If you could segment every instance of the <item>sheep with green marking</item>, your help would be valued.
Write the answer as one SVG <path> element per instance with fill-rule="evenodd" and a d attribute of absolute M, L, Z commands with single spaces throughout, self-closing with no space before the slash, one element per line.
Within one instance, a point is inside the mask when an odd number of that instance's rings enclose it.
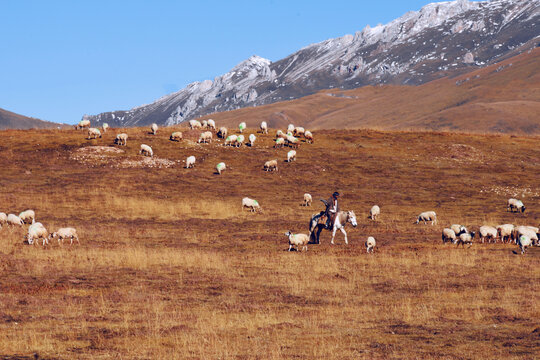
<path fill-rule="evenodd" d="M 288 249 L 290 252 L 295 245 L 297 251 L 300 251 L 298 247 L 302 246 L 302 251 L 307 251 L 307 246 L 309 242 L 309 236 L 306 234 L 293 234 L 291 230 L 284 234 L 288 237 L 289 243 L 289 249 Z"/>
<path fill-rule="evenodd" d="M 262 212 L 262 209 L 260 205 L 257 200 L 252 199 L 247 197 L 244 197 L 242 200 L 242 210 L 245 208 L 249 209 L 250 212 Z"/>
<path fill-rule="evenodd" d="M 223 162 L 221 162 L 217 164 L 216 169 L 219 175 L 221 175 L 221 172 L 225 170 L 226 168 L 226 164 Z"/>

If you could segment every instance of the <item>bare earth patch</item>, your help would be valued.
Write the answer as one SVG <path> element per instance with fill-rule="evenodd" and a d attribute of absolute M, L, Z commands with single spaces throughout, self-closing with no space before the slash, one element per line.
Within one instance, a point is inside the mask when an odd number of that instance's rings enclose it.
<path fill-rule="evenodd" d="M 174 166 L 181 161 L 176 161 L 162 158 L 152 157 L 128 158 L 128 159 L 116 157 L 114 155 L 122 154 L 126 152 L 115 147 L 105 146 L 90 146 L 77 149 L 70 155 L 70 159 L 92 166 L 93 165 L 108 165 L 115 168 L 169 168 Z"/>

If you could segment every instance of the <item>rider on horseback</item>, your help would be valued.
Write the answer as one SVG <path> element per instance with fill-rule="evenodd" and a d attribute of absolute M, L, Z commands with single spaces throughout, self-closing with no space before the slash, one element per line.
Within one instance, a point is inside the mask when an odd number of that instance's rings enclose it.
<path fill-rule="evenodd" d="M 326 203 L 326 208 L 325 212 L 324 212 L 327 218 L 327 220 L 325 226 L 326 229 L 332 229 L 333 226 L 335 221 L 336 216 L 339 212 L 340 210 L 339 209 L 338 198 L 340 195 L 336 190 L 328 200 Z"/>

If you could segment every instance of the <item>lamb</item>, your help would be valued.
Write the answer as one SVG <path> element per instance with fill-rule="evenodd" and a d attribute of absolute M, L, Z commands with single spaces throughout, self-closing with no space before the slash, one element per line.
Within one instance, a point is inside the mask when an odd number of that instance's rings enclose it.
<path fill-rule="evenodd" d="M 46 229 L 41 223 L 37 222 L 38 223 L 34 223 L 28 228 L 28 232 L 25 237 L 26 241 L 31 245 L 38 242 L 36 241 L 40 239 L 42 239 L 42 244 L 44 247 L 45 243 L 49 244 L 48 237 L 48 233 Z"/>
<path fill-rule="evenodd" d="M 254 134 L 250 134 L 248 138 L 249 140 L 250 147 L 253 147 L 254 145 L 255 139 L 256 141 L 256 136 Z"/>
<path fill-rule="evenodd" d="M 463 233 L 468 232 L 467 228 L 465 226 L 457 224 L 452 224 L 450 228 L 451 229 L 455 232 L 456 236 L 458 236 Z"/>
<path fill-rule="evenodd" d="M 293 131 L 293 135 L 296 136 L 303 136 L 305 133 L 305 129 L 302 127 L 295 127 Z"/>
<path fill-rule="evenodd" d="M 26 224 L 33 224 L 35 221 L 35 212 L 32 210 L 27 210 L 22 212 L 17 216 Z"/>
<path fill-rule="evenodd" d="M 295 161 L 296 159 L 296 151 L 294 150 L 292 150 L 287 153 L 287 162 Z"/>
<path fill-rule="evenodd" d="M 312 133 L 309 131 L 305 131 L 304 136 L 306 140 L 306 142 L 311 143 L 315 142 L 314 141 L 314 138 Z"/>
<path fill-rule="evenodd" d="M 296 127 L 292 124 L 289 124 L 287 128 L 287 132 L 293 133 L 293 132 L 295 128 Z"/>
<path fill-rule="evenodd" d="M 237 135 L 231 135 L 227 137 L 224 143 L 224 145 L 236 146 L 236 144 L 238 137 Z"/>
<path fill-rule="evenodd" d="M 267 171 L 277 171 L 278 169 L 278 163 L 277 159 L 273 160 L 272 160 L 265 162 L 264 166 L 264 170 Z"/>
<path fill-rule="evenodd" d="M 151 126 L 151 132 L 154 136 L 155 135 L 157 134 L 158 126 L 156 123 L 153 123 Z"/>
<path fill-rule="evenodd" d="M 525 235 L 521 235 L 518 240 L 518 244 L 520 248 L 522 256 L 524 253 L 526 248 L 532 245 L 532 242 L 531 238 L 530 238 Z"/>
<path fill-rule="evenodd" d="M 2 212 L 0 212 L 0 228 L 7 223 L 7 214 L 6 214 Z"/>
<path fill-rule="evenodd" d="M 518 213 L 519 212 L 523 213 L 526 209 L 522 201 L 512 198 L 510 198 L 507 203 L 507 212 L 509 209 L 512 213 L 515 209 Z"/>
<path fill-rule="evenodd" d="M 245 122 L 241 122 L 239 125 L 239 132 L 242 133 L 244 132 L 242 131 L 246 129 L 246 124 Z"/>
<path fill-rule="evenodd" d="M 218 132 L 217 135 L 219 137 L 223 139 L 227 137 L 227 135 L 228 131 L 226 127 L 221 127 Z"/>
<path fill-rule="evenodd" d="M 464 233 L 460 234 L 456 242 L 458 247 L 461 243 L 461 245 L 464 246 L 464 244 L 469 244 L 469 247 L 473 246 L 472 245 L 475 234 L 475 232 L 471 232 L 469 233 Z"/>
<path fill-rule="evenodd" d="M 173 141 L 178 141 L 178 142 L 183 139 L 183 133 L 179 131 L 178 131 L 171 133 L 170 140 Z"/>
<path fill-rule="evenodd" d="M 260 127 L 261 133 L 266 134 L 268 134 L 268 127 L 266 121 L 262 121 L 260 125 Z"/>
<path fill-rule="evenodd" d="M 304 200 L 302 205 L 305 206 L 311 206 L 312 204 L 312 197 L 309 193 L 305 193 L 303 197 Z"/>
<path fill-rule="evenodd" d="M 189 124 L 190 129 L 202 129 L 202 125 L 199 121 L 195 120 L 190 120 L 188 124 Z"/>
<path fill-rule="evenodd" d="M 221 162 L 217 164 L 216 168 L 219 175 L 221 175 L 221 172 L 226 169 L 226 164 L 223 162 Z"/>
<path fill-rule="evenodd" d="M 103 132 L 105 133 L 109 127 L 108 123 L 103 123 L 102 128 Z"/>
<path fill-rule="evenodd" d="M 245 139 L 243 135 L 239 135 L 237 136 L 236 145 L 237 147 L 241 147 L 245 141 Z"/>
<path fill-rule="evenodd" d="M 455 243 L 456 241 L 456 234 L 453 229 L 448 228 L 444 228 L 442 232 L 442 242 L 445 243 L 449 241 L 452 243 Z"/>
<path fill-rule="evenodd" d="M 244 197 L 242 200 L 242 211 L 244 208 L 248 208 L 250 211 L 251 212 L 255 212 L 259 211 L 262 212 L 262 209 L 259 204 L 258 201 L 247 197 Z"/>
<path fill-rule="evenodd" d="M 59 245 L 64 243 L 64 239 L 70 239 L 70 245 L 74 244 L 73 243 L 73 240 L 76 240 L 79 245 L 81 243 L 80 242 L 75 228 L 67 227 L 69 228 L 61 228 L 57 230 L 57 231 L 50 234 L 49 235 L 49 239 L 54 239 L 52 238 L 58 237 L 58 241 Z"/>
<path fill-rule="evenodd" d="M 431 225 L 433 225 L 437 223 L 437 217 L 435 212 L 433 211 L 428 211 L 426 212 L 422 212 L 418 217 L 416 221 L 416 225 L 417 224 L 421 221 L 425 222 L 423 223 L 425 224 L 428 222 L 426 221 L 431 221 Z"/>
<path fill-rule="evenodd" d="M 497 230 L 495 227 L 484 225 L 479 228 L 479 234 L 480 238 L 483 244 L 485 239 L 489 242 L 493 241 L 496 242 L 497 234 Z"/>
<path fill-rule="evenodd" d="M 141 144 L 140 149 L 140 154 L 146 156 L 153 157 L 153 151 L 151 147 L 145 144 Z"/>
<path fill-rule="evenodd" d="M 207 128 L 215 131 L 216 129 L 216 125 L 214 120 L 213 119 L 209 119 L 207 122 Z"/>
<path fill-rule="evenodd" d="M 370 236 L 371 237 L 368 237 L 365 243 L 366 249 L 368 254 L 369 252 L 373 253 L 374 249 L 376 245 L 376 241 L 375 238 Z"/>
<path fill-rule="evenodd" d="M 289 243 L 289 251 L 291 251 L 294 245 L 295 247 L 296 245 L 296 250 L 299 251 L 299 247 L 302 246 L 302 251 L 306 250 L 307 252 L 307 245 L 309 241 L 309 236 L 306 234 L 293 234 L 291 230 L 284 234 L 288 237 Z"/>
<path fill-rule="evenodd" d="M 211 143 L 212 141 L 212 136 L 213 136 L 212 132 L 208 131 L 207 131 L 200 134 L 198 142 L 201 143 Z"/>
<path fill-rule="evenodd" d="M 508 242 L 512 239 L 512 234 L 514 230 L 514 225 L 512 224 L 503 224 L 505 225 L 501 225 L 497 226 L 497 234 L 503 243 Z"/>
<path fill-rule="evenodd" d="M 9 225 L 16 225 L 21 226 L 24 224 L 23 220 L 18 217 L 17 215 L 13 214 L 9 214 L 8 216 L 7 214 L 6 223 Z"/>
<path fill-rule="evenodd" d="M 277 138 L 275 142 L 275 146 L 273 147 L 278 148 L 280 148 L 284 146 L 285 142 L 286 141 L 282 138 Z"/>
<path fill-rule="evenodd" d="M 186 168 L 189 168 L 187 169 L 194 167 L 196 160 L 195 156 L 188 156 L 186 160 Z"/>
<path fill-rule="evenodd" d="M 117 134 L 114 142 L 119 145 L 121 145 L 126 146 L 127 144 L 128 135 L 125 133 L 119 133 L 121 134 Z"/>
<path fill-rule="evenodd" d="M 77 130 L 85 128 L 89 128 L 90 126 L 90 121 L 88 120 L 81 120 L 75 127 L 76 131 Z"/>
<path fill-rule="evenodd" d="M 374 205 L 370 210 L 370 214 L 369 216 L 371 220 L 376 220 L 376 219 L 380 214 L 380 207 L 378 205 Z"/>
<path fill-rule="evenodd" d="M 96 128 L 89 128 L 88 133 L 88 140 L 92 139 L 101 138 L 102 136 L 100 130 Z"/>

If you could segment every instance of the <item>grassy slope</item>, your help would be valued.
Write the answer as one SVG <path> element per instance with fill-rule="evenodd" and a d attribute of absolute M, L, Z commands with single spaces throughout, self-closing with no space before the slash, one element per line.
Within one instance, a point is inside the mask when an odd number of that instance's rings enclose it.
<path fill-rule="evenodd" d="M 540 134 L 540 89 L 538 85 L 540 81 L 540 49 L 536 48 L 530 53 L 525 53 L 486 68 L 480 69 L 456 78 L 444 78 L 419 86 L 370 86 L 348 91 L 332 90 L 323 91 L 300 99 L 252 108 L 239 109 L 234 111 L 209 115 L 203 118 L 212 118 L 223 124 L 236 127 L 240 121 L 246 121 L 249 126 L 257 126 L 264 119 L 273 127 L 285 127 L 289 123 L 306 126 L 311 129 L 346 128 L 364 128 L 414 130 L 437 130 L 488 133 L 500 132 L 505 133 Z M 456 81 L 462 81 L 470 79 L 456 86 Z"/>
<path fill-rule="evenodd" d="M 534 247 L 524 256 L 514 255 L 515 245 L 476 244 L 468 250 L 440 244 L 441 227 L 456 223 L 471 225 L 509 223 L 538 225 L 540 221 L 540 156 L 538 138 L 432 133 L 327 130 L 315 132 L 316 144 L 301 144 L 296 163 L 283 163 L 287 149 L 273 149 L 271 137 L 259 135 L 256 148 L 230 149 L 217 144 L 199 145 L 189 141 L 171 143 L 167 137 L 174 129 L 161 130 L 154 138 L 146 129 L 132 128 L 125 152 L 83 162 L 71 159 L 81 146 L 110 145 L 118 129 L 106 133 L 103 139 L 89 141 L 75 130 L 0 131 L 0 167 L 2 171 L 1 211 L 18 212 L 29 207 L 36 210 L 38 220 L 51 230 L 61 226 L 76 226 L 83 245 L 61 247 L 53 243 L 45 249 L 22 244 L 24 229 L 0 229 L 0 355 L 37 353 L 46 358 L 116 359 L 257 358 L 363 358 L 367 359 L 408 358 L 438 359 L 497 358 L 512 359 L 533 358 L 539 354 L 539 281 L 540 249 Z M 343 193 L 342 208 L 355 210 L 360 226 L 348 229 L 350 245 L 345 246 L 339 233 L 336 246 L 330 246 L 328 234 L 324 232 L 321 245 L 310 245 L 308 253 L 288 253 L 284 231 L 306 232 L 308 217 L 321 208 L 317 202 L 311 209 L 299 206 L 304 192 L 310 192 L 316 201 L 336 190 Z M 127 158 L 137 165 L 139 144 L 151 144 L 157 157 L 179 162 L 172 168 L 116 168 Z M 440 226 L 412 225 L 415 215 L 424 210 L 437 210 Z M 512 195 L 523 199 L 529 209 L 522 216 L 505 212 L 505 202 Z M 257 198 L 265 210 L 263 214 L 252 214 L 239 210 L 242 196 Z M 368 235 L 376 236 L 379 247 L 373 256 L 365 254 L 363 243 Z M 278 173 L 262 172 L 262 163 L 275 157 L 280 160 Z M 368 210 L 375 202 L 382 207 L 381 221 L 368 221 Z M 193 153 L 198 158 L 195 169 L 183 169 L 181 161 Z M 229 168 L 220 176 L 214 174 L 217 162 L 225 161 Z M 185 137 L 194 140 L 198 133 L 185 131 Z"/>
<path fill-rule="evenodd" d="M 42 128 L 56 128 L 60 126 L 66 126 L 63 124 L 55 123 L 42 120 L 17 114 L 0 108 L 0 130 L 9 129 L 19 129 Z"/>

